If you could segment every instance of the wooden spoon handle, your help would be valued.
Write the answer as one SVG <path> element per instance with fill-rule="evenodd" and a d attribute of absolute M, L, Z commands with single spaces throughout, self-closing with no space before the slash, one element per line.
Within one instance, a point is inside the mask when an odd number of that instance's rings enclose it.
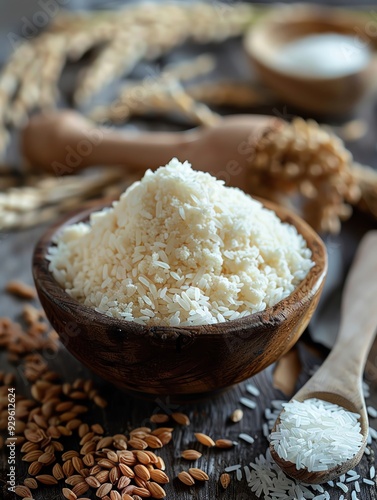
<path fill-rule="evenodd" d="M 353 411 L 365 412 L 365 407 L 361 385 L 362 376 L 367 357 L 375 335 L 377 324 L 377 231 L 370 231 L 362 240 L 348 275 L 343 294 L 341 312 L 341 319 L 339 331 L 335 345 L 327 358 L 320 368 L 306 384 L 296 393 L 295 398 L 301 401 L 310 397 L 325 397 L 326 394 L 330 395 L 330 400 L 342 405 L 346 402 L 351 403 Z"/>
<path fill-rule="evenodd" d="M 111 130 L 97 129 L 100 131 L 102 139 L 92 148 L 92 152 L 86 156 L 81 156 L 79 168 L 83 168 L 94 165 L 127 165 L 128 167 L 140 169 L 144 171 L 146 167 L 155 168 L 166 163 L 180 152 L 184 157 L 187 153 L 187 147 L 198 135 L 191 132 L 152 132 L 132 133 L 124 134 Z M 79 134 L 72 146 L 76 149 L 81 139 Z"/>
<path fill-rule="evenodd" d="M 256 141 L 269 129 L 277 129 L 285 124 L 282 120 L 262 115 L 237 115 L 225 117 L 212 127 L 201 127 L 183 132 L 154 132 L 122 133 L 116 130 L 98 127 L 75 111 L 60 111 L 32 117 L 22 133 L 21 140 L 23 155 L 28 164 L 59 175 L 75 173 L 81 169 L 94 165 L 122 165 L 139 169 L 143 171 L 147 168 L 155 168 L 168 162 L 173 156 L 177 156 L 181 161 L 186 160 L 190 161 L 196 169 L 207 171 L 212 168 L 214 173 L 222 178 L 232 176 L 233 185 L 242 186 L 243 179 L 239 172 L 244 170 L 252 157 Z"/>
<path fill-rule="evenodd" d="M 359 247 L 355 258 L 348 275 L 344 289 L 341 310 L 341 320 L 340 327 L 335 347 L 337 351 L 341 351 L 351 358 L 359 361 L 362 370 L 376 333 L 377 323 L 377 231 L 370 231 L 364 237 Z"/>

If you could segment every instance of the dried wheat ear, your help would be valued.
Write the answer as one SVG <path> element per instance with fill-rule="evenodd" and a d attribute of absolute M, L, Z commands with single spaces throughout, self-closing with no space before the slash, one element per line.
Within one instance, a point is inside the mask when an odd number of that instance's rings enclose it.
<path fill-rule="evenodd" d="M 290 205 L 292 198 L 300 194 L 302 215 L 316 230 L 333 233 L 339 232 L 342 220 L 348 219 L 352 212 L 352 205 L 358 205 L 367 210 L 373 215 L 377 216 L 377 173 L 371 169 L 355 164 L 350 153 L 338 137 L 328 132 L 316 122 L 298 118 L 277 130 L 271 130 L 256 140 L 254 152 L 249 159 L 249 190 L 254 194 Z"/>

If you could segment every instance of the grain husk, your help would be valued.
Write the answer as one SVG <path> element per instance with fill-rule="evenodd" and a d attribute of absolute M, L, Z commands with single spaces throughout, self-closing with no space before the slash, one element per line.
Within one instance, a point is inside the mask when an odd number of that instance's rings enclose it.
<path fill-rule="evenodd" d="M 63 496 L 68 500 L 75 500 L 77 499 L 77 495 L 71 490 L 67 488 L 63 488 L 62 491 Z"/>
<path fill-rule="evenodd" d="M 215 445 L 215 443 L 212 438 L 205 434 L 201 433 L 195 433 L 195 436 L 198 441 L 202 444 L 207 447 L 214 447 Z"/>
<path fill-rule="evenodd" d="M 152 497 L 157 499 L 161 499 L 166 497 L 166 493 L 162 487 L 158 484 L 154 482 L 148 482 L 147 487 Z"/>
<path fill-rule="evenodd" d="M 219 439 L 215 441 L 215 446 L 219 448 L 224 448 L 224 449 L 233 447 L 234 445 L 233 441 L 232 441 L 228 439 Z"/>
<path fill-rule="evenodd" d="M 227 489 L 231 481 L 231 478 L 229 474 L 227 473 L 222 473 L 220 477 L 220 483 L 222 487 L 224 490 Z"/>
<path fill-rule="evenodd" d="M 75 485 L 72 490 L 75 494 L 79 497 L 88 491 L 90 486 L 83 480 Z"/>
<path fill-rule="evenodd" d="M 65 479 L 65 483 L 71 486 L 74 486 L 79 483 L 83 481 L 83 477 L 79 474 L 75 474 Z"/>
<path fill-rule="evenodd" d="M 202 470 L 198 468 L 190 468 L 188 472 L 194 479 L 201 481 L 207 481 L 209 480 L 209 476 Z"/>
<path fill-rule="evenodd" d="M 45 485 L 53 485 L 58 483 L 58 482 L 54 476 L 48 474 L 44 474 L 42 475 L 37 475 L 36 478 L 38 481 L 39 482 Z"/>
<path fill-rule="evenodd" d="M 136 487 L 133 489 L 133 493 L 136 495 L 138 495 L 143 498 L 147 498 L 151 496 L 149 491 L 147 488 L 141 487 Z"/>
<path fill-rule="evenodd" d="M 17 495 L 23 498 L 28 497 L 32 497 L 32 494 L 29 488 L 29 487 L 22 485 L 17 485 L 14 490 L 16 494 Z"/>
<path fill-rule="evenodd" d="M 161 424 L 161 423 L 165 423 L 169 421 L 169 416 L 165 414 L 153 414 L 149 419 L 152 423 Z"/>
<path fill-rule="evenodd" d="M 103 483 L 105 484 L 101 484 L 101 486 L 97 489 L 96 494 L 97 497 L 102 498 L 108 494 L 111 490 L 112 488 L 112 484 L 110 483 Z"/>
<path fill-rule="evenodd" d="M 41 470 L 42 468 L 42 464 L 37 461 L 33 462 L 32 462 L 29 467 L 28 470 L 29 475 L 33 476 L 37 476 Z"/>
<path fill-rule="evenodd" d="M 185 471 L 181 471 L 177 476 L 180 481 L 184 484 L 188 486 L 191 486 L 195 484 L 194 478 L 187 472 Z"/>
<path fill-rule="evenodd" d="M 147 481 L 150 479 L 150 475 L 149 471 L 144 465 L 140 464 L 134 466 L 134 471 L 137 476 L 141 479 L 145 481 Z"/>
<path fill-rule="evenodd" d="M 202 454 L 196 450 L 190 449 L 189 449 L 181 452 L 181 457 L 185 459 L 190 461 L 194 461 L 198 459 L 202 456 Z"/>
<path fill-rule="evenodd" d="M 31 300 L 36 298 L 37 294 L 35 288 L 28 285 L 20 281 L 12 280 L 7 283 L 6 288 L 7 293 L 9 293 L 23 299 Z"/>
<path fill-rule="evenodd" d="M 190 425 L 190 420 L 188 416 L 186 414 L 177 412 L 173 412 L 171 415 L 172 419 L 176 421 L 178 424 L 186 426 Z"/>
<path fill-rule="evenodd" d="M 153 470 L 150 470 L 150 479 L 160 484 L 166 484 L 170 482 L 169 478 L 166 473 L 160 470 L 155 469 L 151 469 Z"/>
<path fill-rule="evenodd" d="M 119 468 L 122 474 L 127 477 L 131 478 L 135 476 L 135 472 L 127 465 L 123 463 L 119 463 Z"/>
<path fill-rule="evenodd" d="M 38 484 L 36 480 L 33 478 L 26 478 L 24 481 L 24 485 L 29 488 L 33 489 L 37 489 L 38 488 Z"/>
<path fill-rule="evenodd" d="M 59 463 L 55 463 L 52 469 L 52 474 L 58 481 L 64 478 L 64 473 L 62 467 Z"/>

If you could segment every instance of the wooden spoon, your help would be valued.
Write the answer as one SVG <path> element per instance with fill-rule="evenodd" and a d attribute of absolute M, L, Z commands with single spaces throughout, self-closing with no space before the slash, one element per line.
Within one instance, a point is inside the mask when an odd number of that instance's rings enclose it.
<path fill-rule="evenodd" d="M 310 398 L 317 398 L 340 405 L 350 411 L 359 413 L 363 443 L 359 451 L 354 457 L 339 465 L 326 471 L 314 472 L 309 472 L 306 468 L 298 470 L 294 463 L 282 459 L 270 444 L 270 449 L 273 459 L 287 475 L 304 482 L 314 484 L 323 483 L 333 479 L 353 468 L 358 464 L 362 457 L 366 446 L 368 433 L 368 418 L 362 388 L 362 377 L 367 357 L 375 336 L 377 324 L 377 231 L 370 231 L 363 239 L 358 250 L 347 279 L 342 300 L 340 328 L 336 342 L 331 352 L 321 367 L 314 375 L 298 392 L 292 399 L 302 402 Z M 281 418 L 277 418 L 273 431 L 275 432 Z"/>
<path fill-rule="evenodd" d="M 109 128 L 99 127 L 75 111 L 59 111 L 32 117 L 22 134 L 21 140 L 23 154 L 28 163 L 33 166 L 58 175 L 71 174 L 86 167 L 97 165 L 121 165 L 142 170 L 149 168 L 153 169 L 166 164 L 174 155 L 181 161 L 188 160 L 195 169 L 212 172 L 218 177 L 233 185 L 240 187 L 245 186 L 246 164 L 252 160 L 255 141 L 270 129 L 280 127 L 285 122 L 275 117 L 252 115 L 228 116 L 212 127 L 200 127 L 184 132 L 149 132 L 125 133 Z"/>

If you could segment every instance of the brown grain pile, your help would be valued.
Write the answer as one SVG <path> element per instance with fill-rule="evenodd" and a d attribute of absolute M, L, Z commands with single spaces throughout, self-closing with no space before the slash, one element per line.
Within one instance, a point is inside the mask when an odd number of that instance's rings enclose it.
<path fill-rule="evenodd" d="M 96 497 L 106 500 L 139 500 L 143 498 L 163 499 L 166 495 L 164 487 L 171 480 L 165 471 L 165 462 L 158 454 L 158 450 L 169 444 L 173 437 L 174 427 L 165 427 L 170 422 L 188 427 L 191 423 L 189 417 L 183 412 L 155 413 L 148 418 L 155 428 L 145 426 L 132 429 L 130 432 L 107 435 L 101 423 L 88 424 L 93 405 L 104 409 L 108 404 L 94 386 L 92 380 L 78 378 L 71 383 L 62 381 L 57 373 L 50 369 L 42 355 L 48 349 L 58 352 L 57 334 L 48 327 L 43 311 L 26 302 L 23 307 L 23 326 L 7 318 L 0 318 L 0 347 L 8 353 L 8 359 L 16 365 L 29 389 L 30 396 L 21 395 L 21 391 L 16 390 L 16 420 L 15 424 L 16 444 L 19 448 L 22 461 L 27 464 L 27 474 L 15 489 L 16 495 L 27 500 L 33 499 L 34 494 L 39 496 L 45 487 L 59 487 L 66 500 L 87 499 L 91 492 L 95 492 Z M 0 372 L 0 430 L 5 436 L 8 423 L 8 388 L 16 386 L 16 378 L 13 373 Z M 190 486 L 210 479 L 206 472 L 196 466 L 178 472 L 178 478 L 184 484 Z M 205 446 L 221 449 L 231 447 L 234 443 L 224 438 L 213 441 L 211 437 L 201 433 L 195 433 L 197 440 Z M 8 285 L 8 292 L 27 299 L 35 295 L 35 290 L 16 281 Z M 197 450 L 182 450 L 181 457 L 193 463 L 203 455 Z M 11 441 L 0 436 L 0 449 Z M 220 483 L 225 487 L 223 478 Z"/>

